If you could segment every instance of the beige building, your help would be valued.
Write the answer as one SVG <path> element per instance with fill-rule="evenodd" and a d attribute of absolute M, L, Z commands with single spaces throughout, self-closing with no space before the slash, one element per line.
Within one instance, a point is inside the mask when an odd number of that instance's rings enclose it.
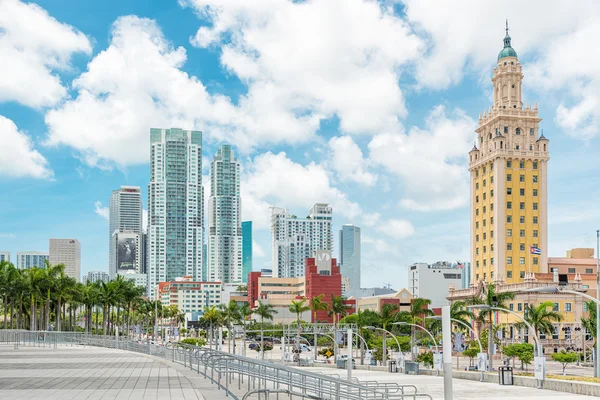
<path fill-rule="evenodd" d="M 288 310 L 292 300 L 304 298 L 306 292 L 305 287 L 305 277 L 288 278 L 261 277 L 258 278 L 258 292 L 260 301 L 265 304 L 269 304 L 273 306 L 277 312 L 274 316 L 273 323 L 290 323 L 296 321 L 296 315 Z M 301 319 L 305 321 L 311 321 L 311 316 L 310 311 L 303 313 Z M 253 314 L 252 319 L 259 321 L 260 317 Z M 253 305 L 253 307 L 259 304 L 257 299 Z"/>
<path fill-rule="evenodd" d="M 187 276 L 168 282 L 160 282 L 158 286 L 155 290 L 158 290 L 158 296 L 164 308 L 175 304 L 181 312 L 186 313 L 186 320 L 197 320 L 202 315 L 205 308 L 209 308 L 221 304 L 222 285 L 220 282 L 204 282 L 194 281 L 193 276 Z"/>
<path fill-rule="evenodd" d="M 75 278 L 79 283 L 80 279 L 81 257 L 81 249 L 80 242 L 75 239 L 57 239 L 51 238 L 49 241 L 49 261 L 51 265 L 64 264 L 66 275 Z"/>
<path fill-rule="evenodd" d="M 408 289 L 400 289 L 397 293 L 365 297 L 355 299 L 357 311 L 363 311 L 368 310 L 380 313 L 385 304 L 393 304 L 399 306 L 399 311 L 409 311 L 413 297 Z M 351 301 L 355 297 L 350 297 Z"/>
<path fill-rule="evenodd" d="M 540 131 L 539 124 L 543 120 L 539 117 L 537 104 L 532 107 L 522 100 L 523 76 L 522 67 L 513 48 L 507 27 L 503 48 L 500 53 L 491 79 L 494 93 L 492 106 L 478 117 L 477 141 L 469 154 L 471 205 L 470 213 L 471 247 L 471 283 L 504 281 L 508 283 L 523 282 L 527 273 L 548 272 L 547 255 L 547 164 L 549 160 L 549 142 Z"/>

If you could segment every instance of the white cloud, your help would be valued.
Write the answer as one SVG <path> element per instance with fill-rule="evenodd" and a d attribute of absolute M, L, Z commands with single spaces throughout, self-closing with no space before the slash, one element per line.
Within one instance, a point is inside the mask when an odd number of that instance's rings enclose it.
<path fill-rule="evenodd" d="M 243 201 L 242 208 L 243 220 L 252 220 L 258 229 L 268 228 L 270 223 L 270 206 L 276 206 L 288 208 L 296 208 L 301 207 L 307 209 L 317 202 L 326 202 L 332 205 L 334 212 L 349 218 L 355 218 L 361 213 L 360 205 L 349 200 L 345 193 L 332 186 L 326 171 L 322 166 L 312 163 L 305 166 L 290 160 L 284 152 L 276 154 L 268 152 L 255 157 L 242 175 L 241 194 Z"/>
<path fill-rule="evenodd" d="M 20 131 L 12 120 L 0 115 L 0 141 L 3 155 L 0 159 L 0 176 L 4 176 L 20 178 L 27 177 L 46 179 L 52 179 L 54 175 L 53 171 L 49 168 L 48 163 L 44 156 L 34 149 L 32 140 L 24 133 Z"/>
<path fill-rule="evenodd" d="M 105 207 L 103 206 L 101 201 L 96 201 L 95 204 L 95 213 L 103 218 L 108 221 L 109 219 L 109 207 Z"/>
<path fill-rule="evenodd" d="M 262 131 L 269 136 L 302 132 L 305 137 L 319 126 L 313 122 L 336 115 L 340 118 L 341 131 L 348 133 L 372 133 L 383 130 L 398 130 L 399 121 L 406 113 L 403 94 L 398 84 L 402 67 L 410 63 L 418 56 L 422 42 L 411 31 L 405 22 L 395 14 L 393 8 L 373 1 L 359 0 L 327 0 L 303 2 L 276 0 L 180 0 L 185 4 L 192 6 L 211 25 L 201 27 L 192 39 L 193 44 L 200 47 L 222 46 L 221 63 L 248 85 L 248 94 L 243 100 L 244 106 L 261 113 L 266 118 L 260 119 Z M 310 125 L 299 116 L 313 116 Z M 274 108 L 266 115 L 268 107 Z"/>
<path fill-rule="evenodd" d="M 379 221 L 381 217 L 381 214 L 377 212 L 373 212 L 375 213 L 364 213 L 362 214 L 362 218 L 363 224 L 370 227 L 376 225 Z"/>
<path fill-rule="evenodd" d="M 389 219 L 384 222 L 378 225 L 377 230 L 390 236 L 396 239 L 404 239 L 414 235 L 415 229 L 412 223 L 406 220 L 398 219 Z"/>
<path fill-rule="evenodd" d="M 332 152 L 331 166 L 342 181 L 351 181 L 368 186 L 375 184 L 377 177 L 373 174 L 366 171 L 366 161 L 363 157 L 363 153 L 357 144 L 348 136 L 342 137 L 334 137 L 330 139 L 329 146 Z"/>
<path fill-rule="evenodd" d="M 399 203 L 405 208 L 420 211 L 448 210 L 467 205 L 469 190 L 468 186 L 467 153 L 472 143 L 476 123 L 460 109 L 453 110 L 449 117 L 444 106 L 436 106 L 425 120 L 425 128 L 412 127 L 407 134 L 393 134 L 385 133 L 375 136 L 369 145 L 371 162 L 379 164 L 398 176 L 403 182 L 404 196 Z"/>
<path fill-rule="evenodd" d="M 255 241 L 253 241 L 252 248 L 253 252 L 253 256 L 257 257 L 258 258 L 263 258 L 265 257 L 265 253 L 262 247 Z"/>
<path fill-rule="evenodd" d="M 15 101 L 28 106 L 37 108 L 54 105 L 65 97 L 67 93 L 55 71 L 68 69 L 71 56 L 75 53 L 81 52 L 91 54 L 91 44 L 85 35 L 69 25 L 59 22 L 48 14 L 46 10 L 33 3 L 25 3 L 15 0 L 1 0 L 0 5 L 0 60 L 0 77 L 0 101 Z"/>

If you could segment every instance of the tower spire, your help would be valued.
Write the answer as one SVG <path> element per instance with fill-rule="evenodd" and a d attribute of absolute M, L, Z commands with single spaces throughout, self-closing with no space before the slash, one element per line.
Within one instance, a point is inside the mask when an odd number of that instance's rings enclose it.
<path fill-rule="evenodd" d="M 507 36 L 510 34 L 508 33 L 509 31 L 508 18 L 507 20 L 506 18 L 506 36 Z"/>

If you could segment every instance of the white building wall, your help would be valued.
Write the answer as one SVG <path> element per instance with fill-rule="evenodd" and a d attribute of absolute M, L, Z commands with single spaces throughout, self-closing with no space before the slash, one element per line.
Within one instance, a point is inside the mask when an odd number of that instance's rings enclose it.
<path fill-rule="evenodd" d="M 462 288 L 462 276 L 464 269 L 450 267 L 437 264 L 430 265 L 425 263 L 416 263 L 408 267 L 409 290 L 413 297 L 427 298 L 432 301 L 430 308 L 443 306 L 450 304 L 446 297 L 448 296 L 450 284 L 457 288 Z"/>

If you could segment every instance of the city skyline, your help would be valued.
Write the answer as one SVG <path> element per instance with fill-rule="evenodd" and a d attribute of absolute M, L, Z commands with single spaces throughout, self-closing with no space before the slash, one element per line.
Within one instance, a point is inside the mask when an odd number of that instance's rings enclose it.
<path fill-rule="evenodd" d="M 13 262 L 18 251 L 47 251 L 49 237 L 72 237 L 81 241 L 82 272 L 108 270 L 106 239 L 108 209 L 107 194 L 121 185 L 141 186 L 144 211 L 148 209 L 149 133 L 150 127 L 191 129 L 203 131 L 202 155 L 209 161 L 223 142 L 233 145 L 241 164 L 240 183 L 244 221 L 253 221 L 254 270 L 271 267 L 270 206 L 283 207 L 302 217 L 313 202 L 330 202 L 334 209 L 333 228 L 350 223 L 361 227 L 363 286 L 407 286 L 405 271 L 411 263 L 470 259 L 468 152 L 476 139 L 477 115 L 494 102 L 489 79 L 503 40 L 505 15 L 509 18 L 512 39 L 524 72 L 523 98 L 538 103 L 542 129 L 553 147 L 548 176 L 548 257 L 560 256 L 573 247 L 594 247 L 600 212 L 593 201 L 600 189 L 588 183 L 600 172 L 597 113 L 598 71 L 584 67 L 597 64 L 589 50 L 600 12 L 579 2 L 567 10 L 550 7 L 543 23 L 538 12 L 545 2 L 517 3 L 422 6 L 411 0 L 387 9 L 362 0 L 343 7 L 337 0 L 299 4 L 284 1 L 256 16 L 237 2 L 207 14 L 195 13 L 195 2 L 124 3 L 115 1 L 81 6 L 75 1 L 38 1 L 36 6 L 11 0 L 3 2 L 1 11 L 11 21 L 28 21 L 34 16 L 50 23 L 47 38 L 63 37 L 64 48 L 48 45 L 45 37 L 23 35 L 26 27 L 0 22 L 6 49 L 18 49 L 41 73 L 31 74 L 24 68 L 2 77 L 4 97 L 0 98 L 0 139 L 11 156 L 0 162 L 0 180 L 9 196 L 0 199 L 0 251 L 10 251 Z M 288 23 L 301 6 L 307 19 Z M 94 20 L 78 18 L 77 7 L 84 7 Z M 275 15 L 280 15 L 290 31 L 280 30 Z M 209 170 L 207 161 L 202 170 L 205 187 Z M 332 252 L 339 252 L 336 233 Z M 271 36 L 272 44 L 258 39 Z M 442 30 L 438 17 L 446 21 Z"/>

